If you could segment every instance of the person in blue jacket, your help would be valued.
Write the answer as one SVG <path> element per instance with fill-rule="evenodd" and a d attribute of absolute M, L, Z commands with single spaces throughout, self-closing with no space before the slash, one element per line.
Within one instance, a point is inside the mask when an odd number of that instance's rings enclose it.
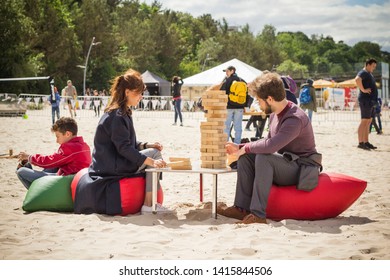
<path fill-rule="evenodd" d="M 152 212 L 152 176 L 150 172 L 145 174 L 144 169 L 148 167 L 161 168 L 168 166 L 161 156 L 162 145 L 157 142 L 151 143 L 138 141 L 133 123 L 131 107 L 137 105 L 142 99 L 146 87 L 143 82 L 141 74 L 130 68 L 125 74 L 116 77 L 110 90 L 111 94 L 110 102 L 105 109 L 97 127 L 94 139 L 94 149 L 92 155 L 92 162 L 88 171 L 88 176 L 81 177 L 76 190 L 74 210 L 78 214 L 82 213 L 86 214 L 95 213 L 114 215 L 122 213 L 119 180 L 123 178 L 146 176 L 145 200 L 141 212 Z M 170 210 L 158 204 L 157 212 L 165 212 Z"/>
<path fill-rule="evenodd" d="M 52 111 L 52 123 L 54 126 L 55 120 L 55 116 L 57 116 L 57 120 L 61 119 L 60 118 L 60 105 L 61 97 L 58 91 L 56 86 L 51 85 L 51 93 L 48 98 L 48 101 L 51 105 Z"/>

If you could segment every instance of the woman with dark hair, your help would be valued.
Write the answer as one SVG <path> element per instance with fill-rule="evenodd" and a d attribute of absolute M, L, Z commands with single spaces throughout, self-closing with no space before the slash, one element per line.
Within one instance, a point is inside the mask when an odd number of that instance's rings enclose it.
<path fill-rule="evenodd" d="M 146 189 L 145 200 L 141 212 L 152 212 L 152 176 L 150 172 L 145 175 L 144 169 L 149 167 L 160 168 L 167 166 L 161 155 L 162 146 L 159 142 L 151 143 L 137 141 L 136 133 L 133 124 L 131 105 L 135 106 L 141 101 L 146 88 L 143 82 L 141 74 L 134 70 L 130 69 L 126 73 L 115 78 L 110 90 L 111 98 L 98 124 L 94 140 L 94 148 L 92 156 L 92 163 L 89 168 L 88 176 L 83 176 L 78 183 L 75 201 L 75 213 L 101 213 L 113 215 L 122 213 L 120 198 L 119 179 L 146 175 Z M 158 204 L 157 211 L 163 212 L 168 210 Z"/>
<path fill-rule="evenodd" d="M 183 126 L 183 122 L 181 110 L 181 87 L 183 83 L 183 80 L 178 76 L 174 76 L 172 79 L 172 85 L 173 101 L 175 112 L 173 125 L 176 125 L 177 123 L 177 119 L 179 116 L 180 122 L 180 126 Z"/>

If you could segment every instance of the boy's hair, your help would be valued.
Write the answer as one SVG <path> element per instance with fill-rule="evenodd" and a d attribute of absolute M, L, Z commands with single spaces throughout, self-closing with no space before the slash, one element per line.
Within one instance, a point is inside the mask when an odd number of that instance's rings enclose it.
<path fill-rule="evenodd" d="M 56 121 L 52 126 L 51 131 L 54 132 L 58 131 L 59 132 L 63 134 L 67 131 L 71 132 L 74 136 L 77 136 L 78 131 L 78 127 L 76 122 L 73 118 L 67 117 L 62 117 Z"/>

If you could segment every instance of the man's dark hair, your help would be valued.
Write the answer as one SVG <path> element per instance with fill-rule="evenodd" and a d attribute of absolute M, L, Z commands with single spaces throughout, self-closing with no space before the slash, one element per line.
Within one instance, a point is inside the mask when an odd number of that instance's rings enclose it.
<path fill-rule="evenodd" d="M 373 58 L 368 58 L 365 62 L 366 67 L 368 65 L 374 64 L 373 63 L 377 64 L 377 60 Z"/>
<path fill-rule="evenodd" d="M 225 72 L 226 72 L 226 70 L 234 71 L 235 74 L 236 72 L 236 68 L 234 66 L 230 66 L 228 67 L 222 71 Z"/>
<path fill-rule="evenodd" d="M 52 132 L 56 132 L 57 131 L 63 134 L 67 131 L 71 132 L 74 136 L 77 136 L 78 131 L 78 127 L 76 122 L 73 118 L 67 117 L 62 117 L 56 121 L 53 125 L 51 129 Z"/>

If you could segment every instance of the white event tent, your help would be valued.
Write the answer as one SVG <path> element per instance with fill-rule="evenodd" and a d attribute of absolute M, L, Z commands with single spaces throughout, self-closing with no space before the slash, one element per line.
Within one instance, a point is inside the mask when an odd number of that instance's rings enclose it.
<path fill-rule="evenodd" d="M 189 100 L 197 100 L 202 94 L 206 89 L 213 85 L 221 83 L 225 76 L 223 70 L 230 66 L 235 66 L 237 75 L 243 79 L 248 83 L 258 76 L 262 74 L 262 71 L 251 66 L 237 59 L 233 59 L 205 71 L 184 79 L 183 80 L 184 83 L 182 87 L 182 96 Z"/>

